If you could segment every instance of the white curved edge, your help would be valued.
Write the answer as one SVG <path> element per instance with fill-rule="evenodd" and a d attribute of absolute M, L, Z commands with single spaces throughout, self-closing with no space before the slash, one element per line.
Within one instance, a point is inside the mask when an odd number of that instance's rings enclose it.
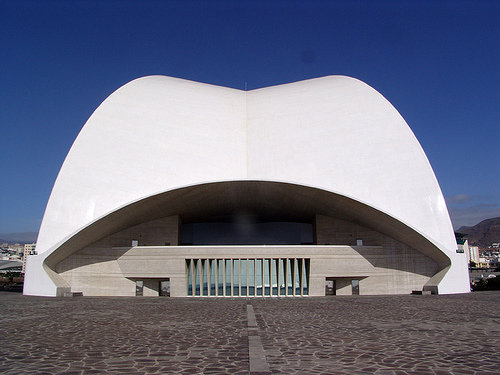
<path fill-rule="evenodd" d="M 25 295 L 51 297 L 56 297 L 63 296 L 64 293 L 71 292 L 71 288 L 62 278 L 57 275 L 44 264 L 45 260 L 49 253 L 34 255 L 29 255 L 26 261 L 25 279 L 23 289 L 23 294 Z M 60 284 L 57 287 L 53 279 L 58 279 Z"/>
<path fill-rule="evenodd" d="M 149 76 L 136 79 L 119 88 L 100 104 L 82 128 L 65 159 L 50 195 L 42 222 L 37 243 L 37 250 L 40 254 L 48 250 L 63 237 L 90 221 L 121 205 L 156 191 L 185 184 L 214 179 L 246 178 L 246 95 L 244 91 L 162 76 Z"/>
<path fill-rule="evenodd" d="M 249 177 L 260 179 L 275 179 L 293 181 L 298 184 L 319 186 L 323 189 L 339 191 L 344 195 L 350 195 L 376 206 L 409 223 L 451 248 L 456 245 L 446 205 L 433 170 L 421 146 L 410 128 L 399 113 L 386 98 L 368 85 L 356 79 L 342 76 L 331 76 L 266 88 L 248 92 L 249 148 L 253 151 L 249 163 Z"/>

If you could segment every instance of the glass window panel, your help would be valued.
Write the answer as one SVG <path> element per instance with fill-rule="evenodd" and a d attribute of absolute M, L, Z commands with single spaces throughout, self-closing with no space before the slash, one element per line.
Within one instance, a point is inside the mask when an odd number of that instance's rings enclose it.
<path fill-rule="evenodd" d="M 226 296 L 230 296 L 231 294 L 231 260 L 226 260 L 225 263 L 226 263 L 225 268 L 226 266 Z"/>
<path fill-rule="evenodd" d="M 288 295 L 293 295 L 293 259 L 288 259 L 286 260 L 287 268 L 287 283 Z"/>
<path fill-rule="evenodd" d="M 209 262 L 210 272 L 210 294 L 211 296 L 215 296 L 216 294 L 216 275 L 215 270 L 216 272 L 215 265 L 215 260 L 211 259 Z"/>
<path fill-rule="evenodd" d="M 286 293 L 285 286 L 286 288 L 286 276 L 285 263 L 285 259 L 280 259 L 279 262 L 279 280 L 280 296 L 284 296 Z"/>
<path fill-rule="evenodd" d="M 255 289 L 256 287 L 257 296 L 262 296 L 263 287 L 262 282 L 263 279 L 262 276 L 263 260 L 261 259 L 257 259 L 256 262 L 256 271 L 257 279 Z"/>
<path fill-rule="evenodd" d="M 233 260 L 233 295 L 235 296 L 239 296 L 239 288 L 240 282 L 239 278 L 240 274 L 239 269 L 239 261 L 240 260 L 237 259 Z"/>
<path fill-rule="evenodd" d="M 200 281 L 199 264 L 199 260 L 194 260 L 193 263 L 193 272 L 195 275 L 195 296 L 200 296 Z"/>
<path fill-rule="evenodd" d="M 224 260 L 220 259 L 218 261 L 218 294 L 219 296 L 223 296 L 223 286 L 224 288 L 223 280 L 224 282 L 223 275 L 223 270 L 224 272 L 223 265 L 223 261 Z"/>
<path fill-rule="evenodd" d="M 352 280 L 352 295 L 359 295 L 359 280 Z"/>
<path fill-rule="evenodd" d="M 248 281 L 249 296 L 255 296 L 255 260 L 251 258 L 248 262 L 248 275 L 249 283 Z"/>
<path fill-rule="evenodd" d="M 201 260 L 201 264 L 203 277 L 203 296 L 208 296 L 208 276 L 207 278 L 208 271 L 208 261 L 204 259 L 205 260 Z"/>
<path fill-rule="evenodd" d="M 295 293 L 298 297 L 301 293 L 300 288 L 301 283 L 300 270 L 300 261 L 299 259 L 295 259 L 295 283 Z"/>
<path fill-rule="evenodd" d="M 247 296 L 248 273 L 247 269 L 248 265 L 248 261 L 246 259 L 242 259 L 240 260 L 241 268 L 241 283 L 240 281 L 241 289 L 241 296 Z"/>
<path fill-rule="evenodd" d="M 186 260 L 187 274 L 187 294 L 188 296 L 192 296 L 193 295 L 193 291 L 191 266 L 191 260 Z"/>
<path fill-rule="evenodd" d="M 271 284 L 272 290 L 272 295 L 277 296 L 278 294 L 278 268 L 279 270 L 278 263 L 278 259 L 271 259 L 271 263 L 272 267 L 271 266 L 272 276 Z"/>
<path fill-rule="evenodd" d="M 309 259 L 304 259 L 303 262 L 303 266 L 304 270 L 303 275 L 303 295 L 308 295 L 309 274 Z"/>
<path fill-rule="evenodd" d="M 187 296 L 223 296 L 225 291 L 227 296 L 267 296 L 304 295 L 309 295 L 310 269 L 310 259 L 299 258 L 293 259 L 266 258 L 268 259 L 186 259 L 187 291 Z M 351 280 L 352 294 L 359 294 L 359 280 Z"/>
<path fill-rule="evenodd" d="M 139 281 L 136 281 L 136 296 L 143 296 L 143 289 L 144 281 L 140 280 L 142 281 L 137 280 Z"/>
<path fill-rule="evenodd" d="M 265 259 L 264 262 L 264 294 L 265 296 L 269 296 L 270 294 L 270 259 Z"/>

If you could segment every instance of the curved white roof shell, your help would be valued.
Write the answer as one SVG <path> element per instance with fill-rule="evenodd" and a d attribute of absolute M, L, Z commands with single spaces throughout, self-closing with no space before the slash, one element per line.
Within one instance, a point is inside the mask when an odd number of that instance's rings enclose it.
<path fill-rule="evenodd" d="M 234 181 L 263 181 L 298 185 L 321 190 L 356 201 L 400 222 L 425 239 L 442 253 L 438 262 L 442 271 L 435 281 L 440 293 L 468 292 L 468 280 L 464 278 L 465 258 L 456 252 L 456 242 L 444 199 L 435 176 L 423 150 L 411 130 L 393 106 L 379 93 L 359 80 L 343 76 L 331 76 L 249 91 L 238 90 L 161 76 L 149 76 L 132 81 L 114 92 L 98 107 L 81 131 L 67 156 L 56 181 L 45 212 L 37 244 L 38 260 L 32 260 L 29 268 L 42 282 L 32 282 L 34 276 L 28 277 L 25 293 L 50 295 L 54 286 L 41 267 L 43 260 L 75 235 L 91 224 L 131 204 L 156 195 L 198 185 Z"/>

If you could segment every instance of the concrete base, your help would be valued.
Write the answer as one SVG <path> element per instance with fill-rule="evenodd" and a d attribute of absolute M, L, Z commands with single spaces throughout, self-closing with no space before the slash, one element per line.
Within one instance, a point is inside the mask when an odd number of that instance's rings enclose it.
<path fill-rule="evenodd" d="M 83 295 L 83 293 L 81 292 L 65 292 L 63 295 L 63 297 L 82 297 Z"/>
<path fill-rule="evenodd" d="M 417 295 L 430 295 L 432 294 L 430 290 L 415 290 L 410 294 Z"/>
<path fill-rule="evenodd" d="M 359 246 L 311 245 L 309 246 L 169 246 L 114 248 L 109 251 L 90 247 L 81 250 L 59 263 L 56 271 L 71 285 L 73 290 L 82 291 L 85 296 L 135 296 L 135 280 L 144 281 L 143 296 L 159 296 L 159 282 L 166 279 L 170 280 L 170 296 L 175 297 L 187 297 L 187 278 L 186 259 L 207 259 L 207 254 L 212 259 L 277 259 L 310 258 L 309 287 L 308 296 L 325 296 L 325 282 L 327 278 L 335 281 L 337 295 L 352 295 L 352 280 L 359 280 L 359 294 L 366 295 L 391 294 L 408 294 L 415 290 L 422 290 L 423 286 L 437 270 L 437 264 L 422 254 L 406 247 L 387 249 L 377 246 Z"/>

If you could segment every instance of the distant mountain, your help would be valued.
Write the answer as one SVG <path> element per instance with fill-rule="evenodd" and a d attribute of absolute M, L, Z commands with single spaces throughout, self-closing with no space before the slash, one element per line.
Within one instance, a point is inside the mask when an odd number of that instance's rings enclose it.
<path fill-rule="evenodd" d="M 482 247 L 485 248 L 496 242 L 500 242 L 500 217 L 496 217 L 498 218 L 493 218 L 484 220 L 477 224 L 473 226 L 463 226 L 456 231 L 460 233 L 468 234 L 469 245 Z"/>
<path fill-rule="evenodd" d="M 5 242 L 11 244 L 18 243 L 23 244 L 36 242 L 38 234 L 37 232 L 23 232 L 19 233 L 0 233 L 0 244 Z"/>

